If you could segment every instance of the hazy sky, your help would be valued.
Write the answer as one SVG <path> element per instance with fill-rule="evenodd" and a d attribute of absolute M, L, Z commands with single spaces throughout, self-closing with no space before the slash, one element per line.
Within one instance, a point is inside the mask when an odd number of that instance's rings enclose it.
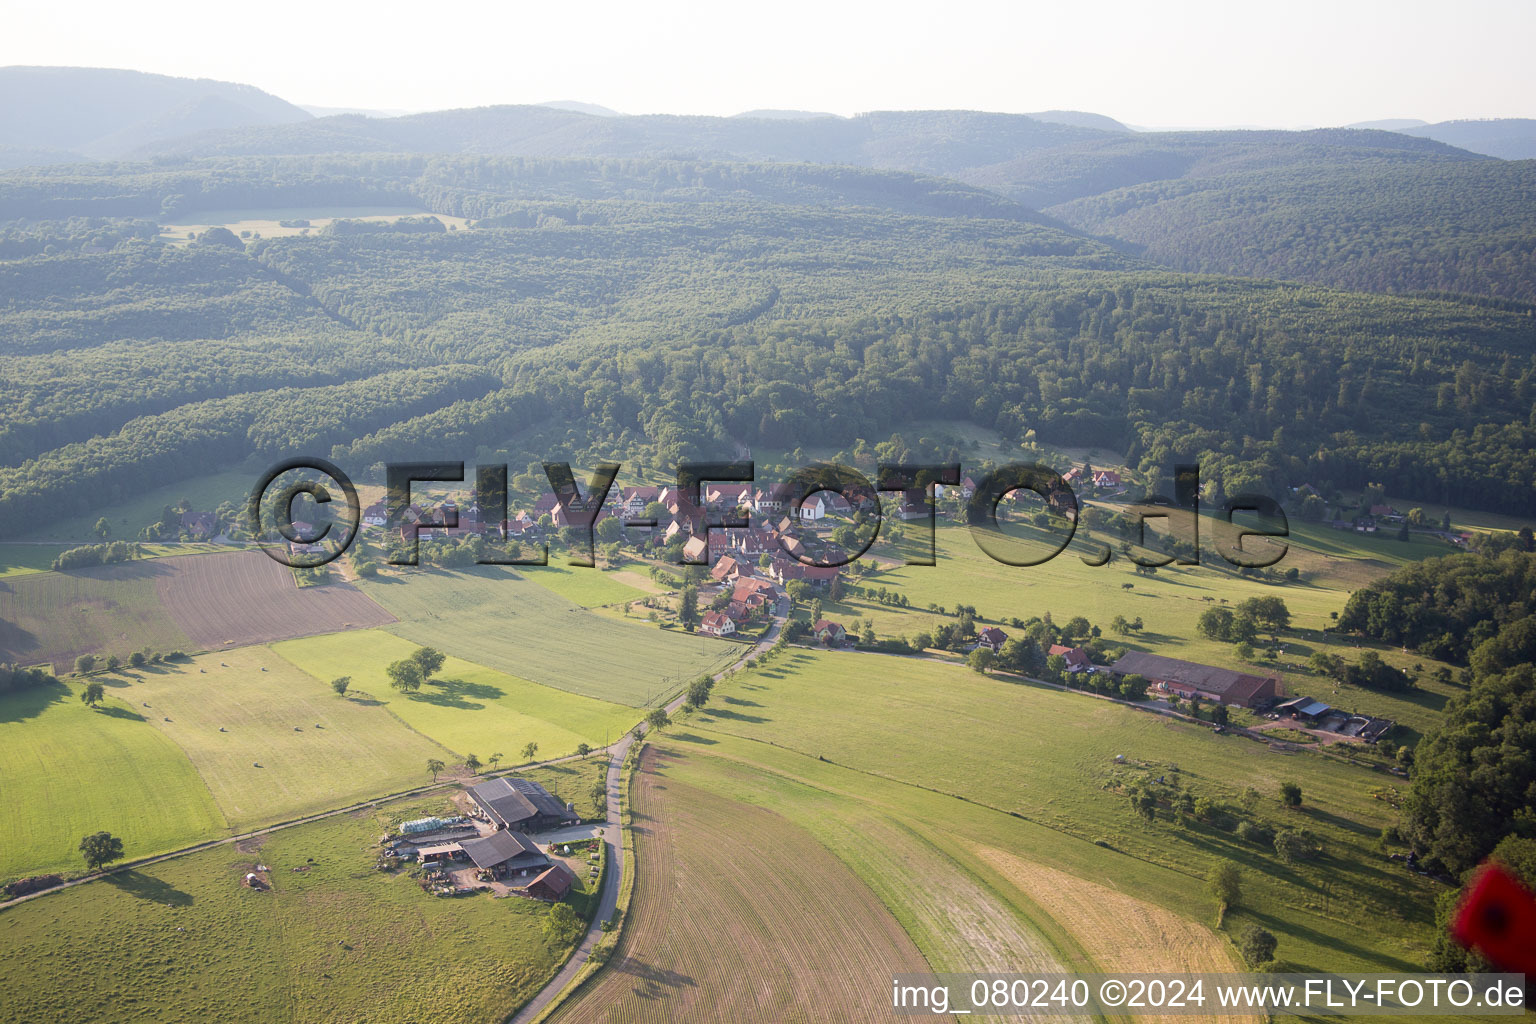
<path fill-rule="evenodd" d="M 420 110 L 569 98 L 599 103 L 622 111 L 723 114 L 767 106 L 849 113 L 875 109 L 966 108 L 1020 112 L 1056 108 L 1091 110 L 1150 126 L 1333 125 L 1368 119 L 1536 116 L 1536 64 L 1529 52 L 1536 30 L 1533 0 L 1208 2 L 1026 3 L 839 4 L 796 0 L 773 3 L 542 3 L 382 2 L 339 5 L 291 0 L 224 6 L 207 0 L 136 3 L 108 0 L 27 4 L 6 0 L 0 64 L 107 66 L 250 83 L 298 104 Z"/>

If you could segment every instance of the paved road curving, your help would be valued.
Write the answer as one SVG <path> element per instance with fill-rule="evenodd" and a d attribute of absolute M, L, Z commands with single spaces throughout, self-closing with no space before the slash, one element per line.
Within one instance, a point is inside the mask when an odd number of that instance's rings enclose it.
<path fill-rule="evenodd" d="M 507 1024 L 526 1024 L 540 1014 L 549 1003 L 568 987 L 588 961 L 602 933 L 602 923 L 613 917 L 625 867 L 619 817 L 615 812 L 620 807 L 623 779 L 622 764 L 636 737 L 634 731 L 612 746 L 607 782 L 608 819 L 602 830 L 607 850 L 609 869 L 605 874 L 599 905 L 585 936 L 560 971 L 527 1003 L 507 1020 Z M 776 640 L 787 619 L 789 601 L 781 596 L 771 626 L 765 635 L 726 669 L 713 675 L 716 682 L 748 659 L 766 652 Z M 665 706 L 669 714 L 675 713 L 687 699 L 683 694 Z M 649 729 L 643 725 L 635 731 L 643 733 Z"/>

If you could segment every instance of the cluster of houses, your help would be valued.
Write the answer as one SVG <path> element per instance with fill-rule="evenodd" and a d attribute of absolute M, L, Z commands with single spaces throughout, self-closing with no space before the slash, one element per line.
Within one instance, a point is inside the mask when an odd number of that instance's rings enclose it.
<path fill-rule="evenodd" d="M 512 893 L 552 902 L 562 899 L 576 883 L 575 875 L 567 865 L 546 855 L 527 834 L 578 822 L 572 806 L 560 802 L 539 783 L 521 777 L 506 777 L 481 782 L 467 790 L 472 807 L 470 816 L 446 819 L 428 818 L 402 824 L 399 835 L 386 839 L 385 852 L 402 859 L 417 860 L 441 881 L 436 891 L 451 894 L 491 884 Z"/>

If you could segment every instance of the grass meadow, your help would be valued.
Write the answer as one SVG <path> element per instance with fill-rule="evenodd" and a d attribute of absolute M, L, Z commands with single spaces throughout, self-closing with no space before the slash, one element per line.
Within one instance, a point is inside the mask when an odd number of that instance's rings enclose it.
<path fill-rule="evenodd" d="M 67 508 L 18 538 L 31 541 L 55 541 L 73 544 L 94 543 L 100 541 L 93 529 L 99 518 L 106 518 L 111 529 L 111 539 L 134 539 L 145 526 L 159 521 L 164 507 L 176 505 L 182 498 L 188 499 L 196 510 L 212 510 L 228 500 L 243 508 L 257 479 L 257 473 L 231 471 L 204 475 L 164 486 L 147 488 L 140 493 L 118 496 L 72 513 Z"/>
<path fill-rule="evenodd" d="M 1304 668 L 1311 653 L 1325 650 L 1355 661 L 1360 653 L 1353 638 L 1324 633 L 1333 613 L 1342 611 L 1350 591 L 1406 562 L 1451 552 L 1444 544 L 1406 544 L 1293 523 L 1293 554 L 1305 573 L 1300 583 L 1265 582 L 1238 576 L 1211 565 L 1162 568 L 1153 576 L 1135 574 L 1123 557 L 1097 568 L 1084 565 L 1071 549 L 1043 565 L 1017 568 L 995 561 L 977 547 L 965 527 L 941 522 L 937 534 L 937 565 L 899 566 L 872 573 L 856 583 L 863 588 L 898 591 L 910 601 L 909 608 L 894 608 L 862 596 L 824 603 L 824 613 L 846 623 L 855 618 L 873 623 L 878 635 L 911 635 L 947 620 L 927 607 L 936 604 L 951 614 L 958 604 L 974 605 L 980 616 L 1009 632 L 1008 620 L 1049 614 L 1058 625 L 1083 615 L 1116 645 L 1249 671 L 1279 672 L 1289 692 L 1309 694 L 1337 706 L 1390 718 L 1405 727 L 1396 739 L 1413 743 L 1461 686 L 1436 682 L 1429 674 L 1439 663 L 1410 652 L 1376 646 L 1383 659 L 1417 675 L 1420 689 L 1406 694 L 1379 693 L 1314 677 Z M 1233 645 L 1205 637 L 1196 629 L 1199 616 L 1211 606 L 1235 605 L 1252 596 L 1279 596 L 1291 611 L 1293 627 L 1282 637 L 1284 652 L 1277 660 L 1241 661 Z M 1109 631 L 1116 615 L 1144 620 L 1143 631 L 1122 637 Z"/>
<path fill-rule="evenodd" d="M 425 571 L 361 585 L 364 592 L 401 620 L 387 630 L 418 644 L 431 645 L 473 662 L 571 693 L 637 707 L 658 705 L 702 673 L 721 669 L 740 653 L 737 645 L 701 636 L 630 623 L 594 613 L 519 574 L 503 568 L 481 567 L 466 571 Z"/>
<path fill-rule="evenodd" d="M 105 829 L 122 839 L 126 858 L 138 858 L 188 845 L 221 833 L 227 824 L 215 800 L 184 751 L 147 721 L 144 714 L 110 686 L 105 704 L 94 711 L 79 700 L 80 688 L 61 684 L 0 696 L 0 777 L 5 779 L 5 797 L 0 806 L 0 880 L 43 872 L 82 872 L 85 866 L 77 848 L 82 835 Z"/>
<path fill-rule="evenodd" d="M 1256 920 L 1280 937 L 1280 958 L 1309 969 L 1418 970 L 1429 945 L 1433 898 L 1439 887 L 1394 865 L 1377 849 L 1377 833 L 1396 816 L 1372 791 L 1395 783 L 1391 777 L 1305 753 L 1281 753 L 1265 745 L 1076 694 L 997 680 L 958 667 L 875 655 L 797 652 L 721 684 L 708 708 L 676 728 L 675 742 L 697 744 L 698 751 L 869 805 L 896 820 L 949 833 L 951 849 L 985 847 L 1132 895 L 1184 916 L 1209 920 L 1202 879 L 1215 858 L 1234 860 L 1244 872 L 1245 908 L 1228 920 Z M 1177 827 L 1164 816 L 1150 823 L 1134 815 L 1122 787 L 1172 777 L 1180 788 L 1237 807 L 1252 786 L 1251 816 L 1271 827 L 1303 827 L 1320 838 L 1326 853 L 1316 861 L 1282 865 L 1272 851 L 1200 823 Z M 1279 783 L 1291 779 L 1302 785 L 1305 807 L 1286 811 L 1276 799 Z M 770 790 L 755 782 L 738 789 L 746 800 Z"/>
<path fill-rule="evenodd" d="M 5 1017 L 10 1020 L 119 1022 L 181 1020 L 237 1024 L 259 1019 L 307 1022 L 409 1020 L 426 1024 L 498 1023 L 546 982 L 566 952 L 545 938 L 546 905 L 523 899 L 496 899 L 483 895 L 453 899 L 427 896 L 408 875 L 374 871 L 374 844 L 394 821 L 448 810 L 445 797 L 397 804 L 293 827 L 248 843 L 227 845 L 117 875 L 0 912 L 0 989 L 6 993 Z M 272 892 L 253 891 L 240 882 L 258 864 L 268 866 Z M 39 984 L 40 978 L 69 979 L 67 984 Z"/>
<path fill-rule="evenodd" d="M 122 683 L 111 692 L 148 717 L 152 726 L 186 752 L 233 830 L 241 831 L 427 783 L 424 765 L 430 758 L 451 759 L 450 753 L 367 698 L 338 697 L 324 680 L 317 679 L 266 648 L 255 647 L 200 656 L 187 663 L 117 677 Z"/>
<path fill-rule="evenodd" d="M 492 753 L 504 753 L 506 765 L 522 761 L 520 750 L 529 742 L 538 743 L 540 760 L 572 753 L 581 742 L 597 747 L 622 736 L 641 716 L 636 709 L 550 687 L 450 656 L 434 679 L 415 694 L 403 694 L 389 687 L 384 667 L 418 649 L 416 644 L 381 629 L 334 634 L 279 643 L 271 648 L 321 686 L 337 676 L 350 675 L 357 690 L 351 702 L 375 705 L 368 710 L 390 715 L 393 719 L 461 756 L 473 753 L 486 762 Z"/>
<path fill-rule="evenodd" d="M 548 566 L 531 567 L 521 570 L 526 578 L 550 590 L 568 601 L 586 608 L 592 608 L 640 600 L 647 596 L 646 592 L 615 579 L 615 574 L 593 568 L 561 566 L 552 564 Z"/>

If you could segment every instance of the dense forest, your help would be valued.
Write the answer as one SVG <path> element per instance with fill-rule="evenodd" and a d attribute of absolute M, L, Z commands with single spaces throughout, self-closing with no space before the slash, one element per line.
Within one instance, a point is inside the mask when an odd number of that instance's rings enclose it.
<path fill-rule="evenodd" d="M 1390 297 L 1252 280 L 1172 274 L 979 188 L 920 175 L 853 168 L 625 159 L 559 160 L 407 156 L 219 159 L 196 165 L 99 165 L 0 176 L 0 391 L 11 413 L 0 427 L 0 521 L 8 531 L 68 499 L 105 496 L 294 451 L 332 452 L 361 470 L 387 457 L 471 456 L 481 447 L 506 450 L 516 463 L 551 454 L 653 460 L 728 455 L 740 445 L 843 447 L 892 434 L 917 415 L 978 423 L 1013 441 L 1104 447 L 1151 471 L 1176 458 L 1201 460 L 1210 502 L 1241 491 L 1381 486 L 1404 499 L 1525 513 L 1536 495 L 1536 321 L 1526 306 L 1435 297 Z M 189 240 L 153 233 L 153 223 L 213 207 L 326 205 L 343 213 L 337 224 L 299 236 Z M 344 215 L 383 201 L 421 212 L 390 224 Z"/>
<path fill-rule="evenodd" d="M 1449 701 L 1442 720 L 1412 752 L 1411 789 L 1405 808 L 1404 836 L 1428 866 L 1461 877 L 1493 853 L 1536 881 L 1536 768 L 1531 753 L 1536 747 L 1536 553 L 1528 530 L 1484 553 L 1463 553 L 1409 565 L 1353 594 L 1338 625 L 1391 644 L 1415 645 L 1421 653 L 1466 663 L 1466 691 Z M 1432 966 L 1445 971 L 1469 968 L 1469 953 L 1442 940 Z M 1440 909 L 1443 918 L 1455 901 L 1448 898 Z"/>

